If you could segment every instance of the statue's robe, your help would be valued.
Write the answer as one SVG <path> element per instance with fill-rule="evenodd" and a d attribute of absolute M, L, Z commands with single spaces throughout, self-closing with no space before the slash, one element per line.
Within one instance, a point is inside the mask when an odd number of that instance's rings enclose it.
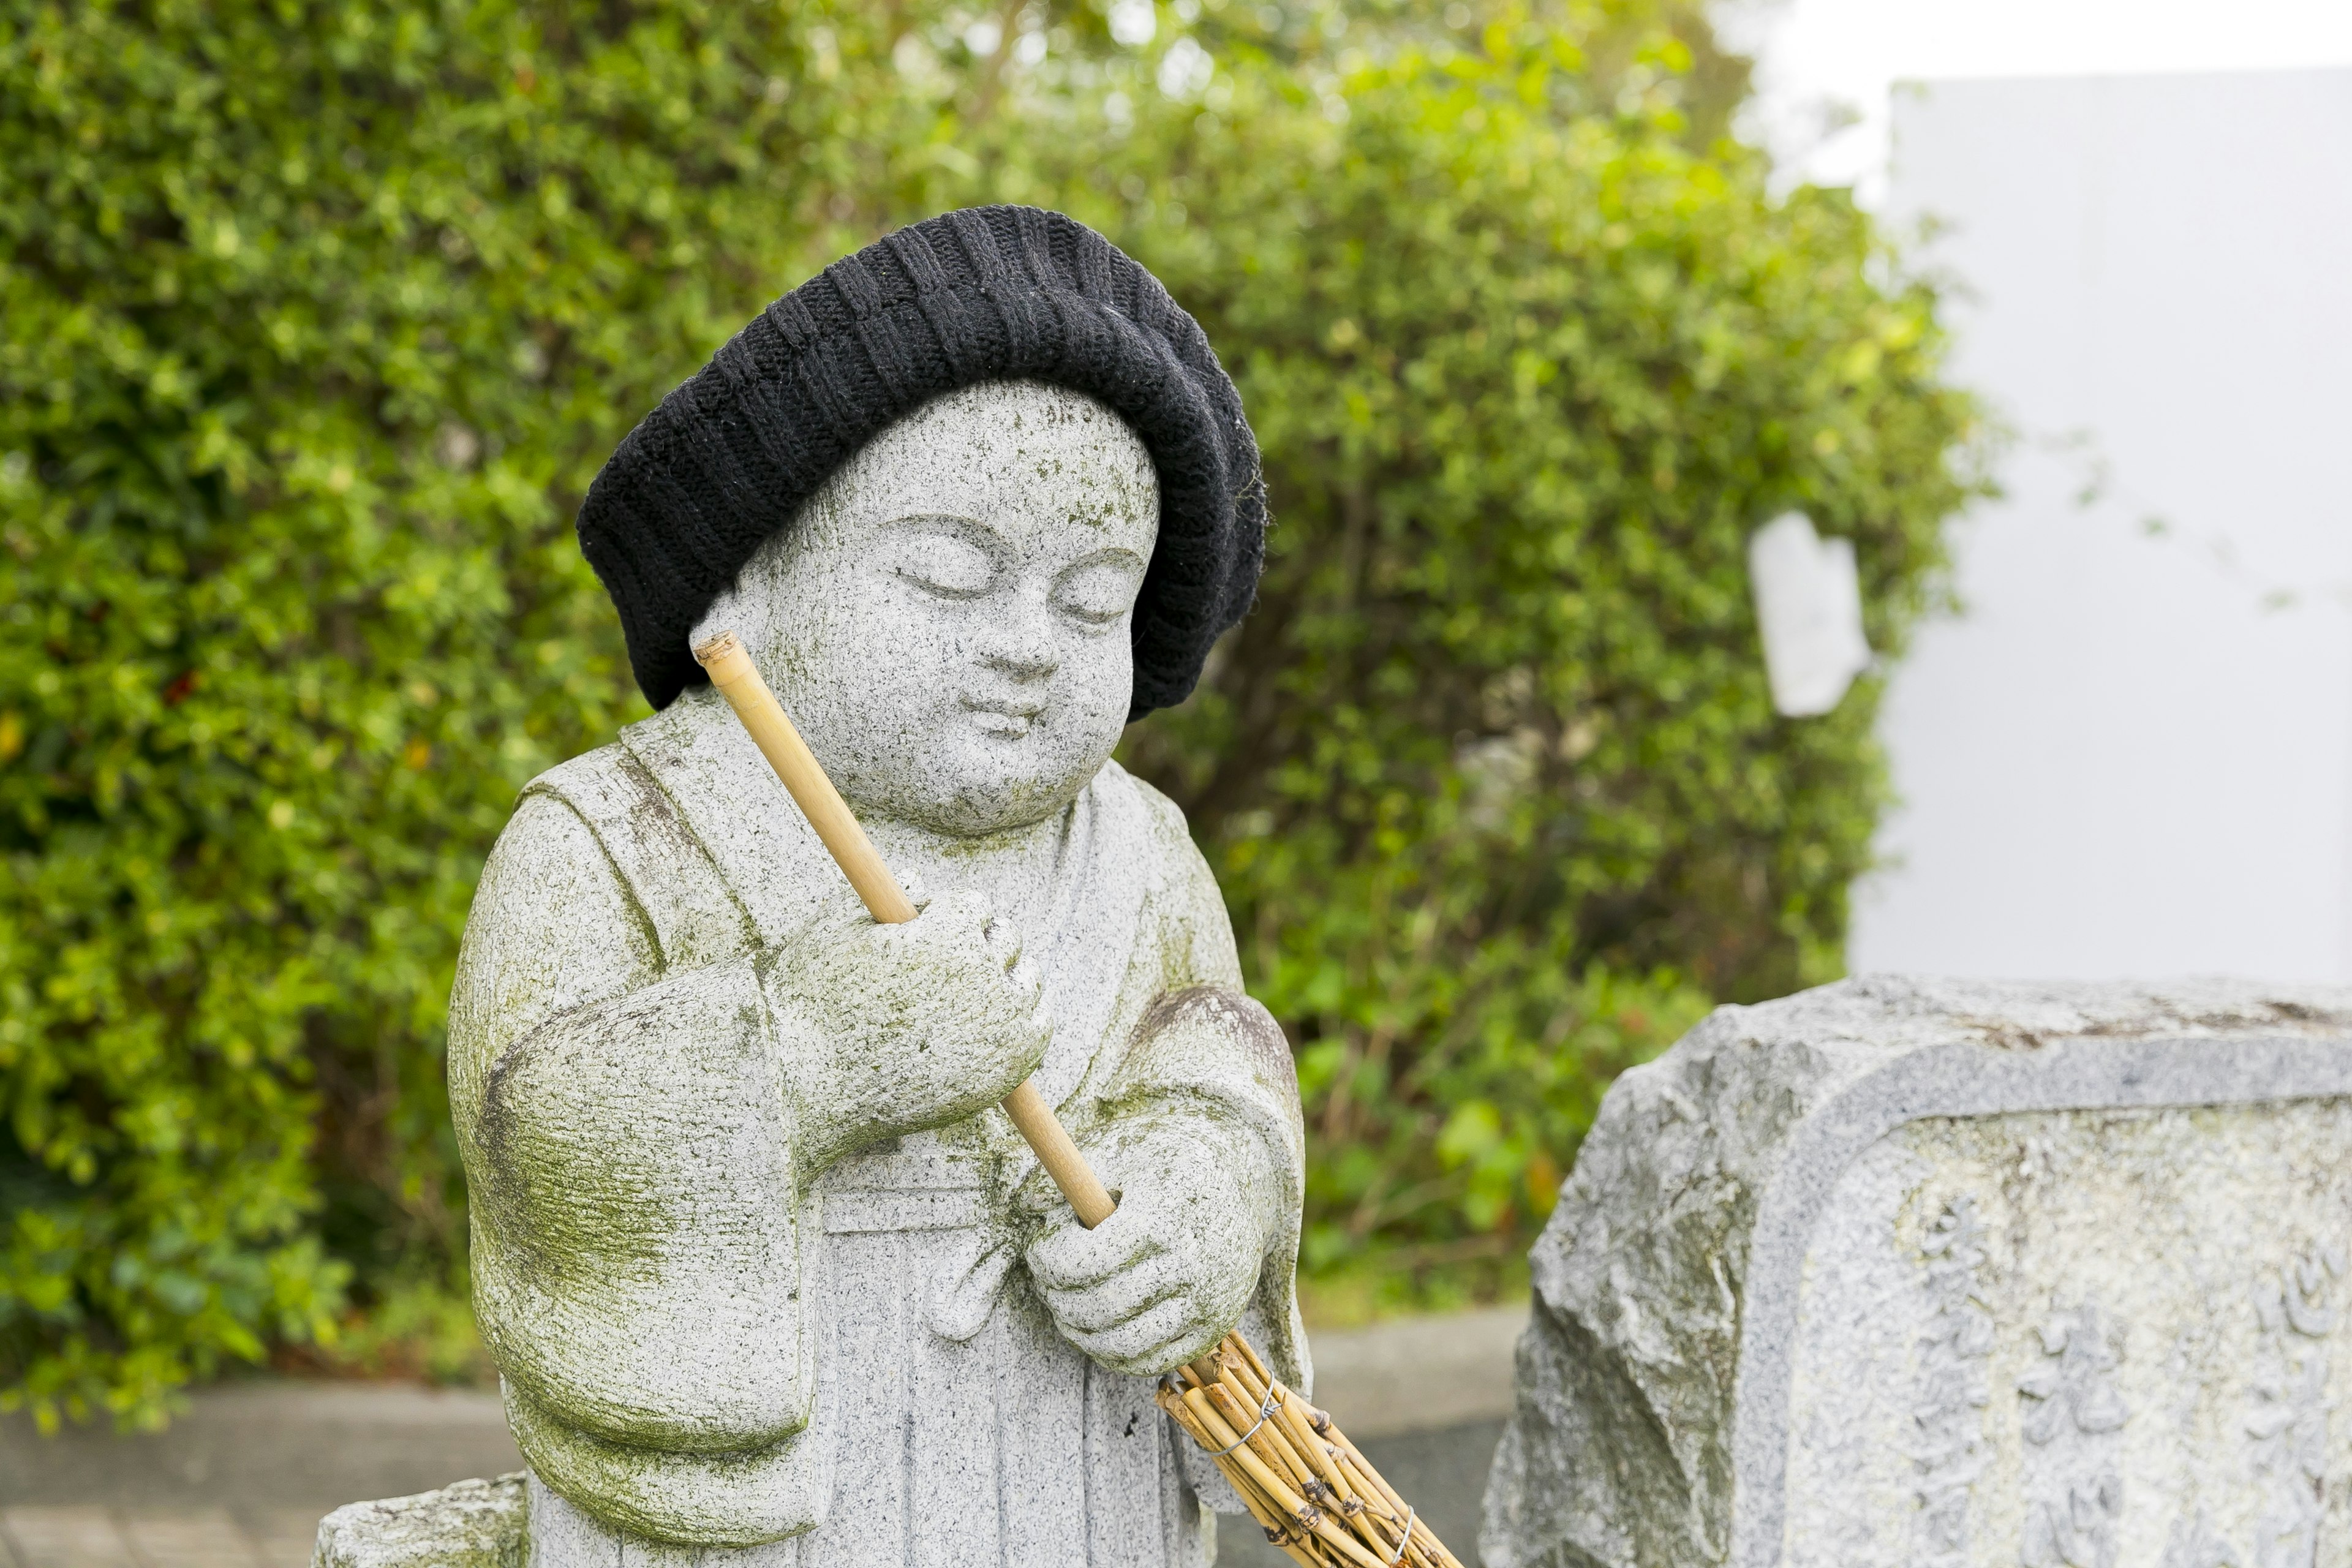
<path fill-rule="evenodd" d="M 754 1547 L 757 1564 L 1171 1564 L 1203 1561 L 1203 1495 L 1236 1506 L 1203 1458 L 1151 1403 L 1150 1383 L 1095 1366 L 1054 1329 L 1020 1258 L 1039 1221 L 1013 1199 L 1034 1161 L 999 1110 L 885 1142 L 814 1169 L 793 1069 L 808 1023 L 777 998 L 797 935 L 853 895 L 721 700 L 704 688 L 530 784 L 485 870 L 468 924 L 452 1006 L 449 1075 L 454 1114 L 472 1194 L 474 1300 L 518 1439 L 543 1490 L 538 1563 L 599 1555 L 554 1549 L 563 1521 L 635 1543 Z M 1278 1026 L 1242 992 L 1234 937 L 1213 880 L 1172 804 L 1109 763 L 1064 816 L 1049 918 L 1025 936 L 1055 1025 L 1038 1085 L 1076 1134 L 1123 1116 L 1173 1117 L 1235 1158 L 1269 1160 L 1281 1194 L 1244 1328 L 1277 1370 L 1306 1387 L 1305 1347 L 1292 1290 L 1304 1156 L 1296 1081 Z"/>

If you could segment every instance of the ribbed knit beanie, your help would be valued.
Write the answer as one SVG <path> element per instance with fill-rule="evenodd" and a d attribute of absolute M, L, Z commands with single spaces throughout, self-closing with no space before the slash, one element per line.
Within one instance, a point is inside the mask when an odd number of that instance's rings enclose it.
<path fill-rule="evenodd" d="M 705 677 L 687 647 L 690 630 L 762 542 L 791 522 L 804 501 L 875 434 L 936 396 L 987 380 L 1033 378 L 1088 395 L 1118 413 L 1143 440 L 1157 466 L 1161 511 L 1158 538 L 1133 616 L 1134 682 L 1130 718 L 1179 702 L 1193 689 L 1211 644 L 1250 609 L 1262 564 L 1266 513 L 1256 446 L 1237 394 L 1200 328 L 1148 271 L 1089 228 L 1059 213 L 1003 205 L 950 212 L 902 229 L 841 260 L 769 306 L 629 433 L 593 482 L 577 521 L 581 545 L 620 613 L 636 682 L 657 709 Z"/>

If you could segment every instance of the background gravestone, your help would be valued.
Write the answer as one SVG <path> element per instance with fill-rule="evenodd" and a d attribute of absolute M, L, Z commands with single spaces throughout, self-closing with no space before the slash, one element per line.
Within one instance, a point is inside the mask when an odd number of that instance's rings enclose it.
<path fill-rule="evenodd" d="M 1481 1550 L 1490 1565 L 1819 1565 L 2239 1568 L 2352 1561 L 2352 1354 L 2342 1307 L 2352 1295 L 2352 993 L 2213 982 L 2165 988 L 2003 985 L 1868 978 L 1712 1016 L 1660 1060 L 1624 1076 L 1612 1091 L 1534 1255 L 1537 1306 L 1518 1352 L 1517 1406 L 1488 1483 Z"/>

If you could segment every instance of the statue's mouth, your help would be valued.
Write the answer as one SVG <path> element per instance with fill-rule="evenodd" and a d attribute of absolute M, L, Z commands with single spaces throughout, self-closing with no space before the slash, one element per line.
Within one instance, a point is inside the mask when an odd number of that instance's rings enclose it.
<path fill-rule="evenodd" d="M 961 699 L 961 705 L 974 715 L 982 732 L 998 738 L 1019 739 L 1029 733 L 1037 716 L 1044 710 L 1043 701 L 981 699 L 966 695 Z"/>

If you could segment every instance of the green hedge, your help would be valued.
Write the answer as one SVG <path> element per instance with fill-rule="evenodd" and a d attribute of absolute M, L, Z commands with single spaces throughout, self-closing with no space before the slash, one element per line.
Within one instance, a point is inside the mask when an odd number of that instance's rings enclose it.
<path fill-rule="evenodd" d="M 1857 546 L 1874 647 L 1895 653 L 1937 582 L 1942 521 L 1972 493 L 1969 400 L 1942 386 L 1933 291 L 1910 281 L 1842 193 L 1768 197 L 1761 161 L 1728 147 L 1693 152 L 1672 87 L 1685 61 L 1670 44 L 1650 57 L 1659 87 L 1591 113 L 1588 64 L 1570 34 L 1496 26 L 1472 49 L 1425 45 L 1314 79 L 1294 68 L 1229 69 L 1213 107 L 1158 100 L 1124 132 L 1082 100 L 1051 146 L 1088 152 L 1003 182 L 1009 195 L 1061 201 L 1153 265 L 1227 353 L 1265 446 L 1276 528 L 1258 611 L 1222 650 L 1202 698 L 1133 731 L 1128 754 L 1185 805 L 1233 903 L 1250 979 L 1297 1041 L 1313 1142 L 1307 1266 L 1514 1256 L 1551 1205 L 1561 1169 L 1610 1076 L 1673 1039 L 1714 998 L 1773 996 L 1841 973 L 1848 884 L 1865 866 L 1886 786 L 1871 735 L 1880 682 L 1865 679 L 1830 717 L 1785 721 L 1769 701 L 1744 556 L 1749 531 L 1790 507 Z"/>
<path fill-rule="evenodd" d="M 39 1411 L 157 1419 L 170 1388 L 231 1358 L 328 1337 L 404 1279 L 457 1281 L 464 1205 L 439 1081 L 443 1005 L 471 881 L 520 781 L 637 714 L 610 615 L 569 537 L 583 482 L 633 418 L 778 289 L 905 216 L 991 195 L 1049 202 L 1098 223 L 1163 274 L 1232 361 L 1265 442 L 1279 526 L 1261 615 L 1223 652 L 1202 700 L 1137 731 L 1129 752 L 1186 800 L 1231 891 L 1252 979 L 1299 1040 L 1318 1155 L 1309 1263 L 1500 1252 L 1524 1236 L 1609 1073 L 1667 1039 L 1709 994 L 1759 993 L 1830 973 L 1880 788 L 1866 685 L 1832 718 L 1784 724 L 1766 707 L 1738 550 L 1747 527 L 1790 503 L 1859 542 L 1879 647 L 1895 647 L 1931 576 L 1967 408 L 1936 384 L 1932 300 L 1891 277 L 1866 223 L 1829 195 L 1772 203 L 1743 154 L 1693 152 L 1675 47 L 1600 69 L 1568 40 L 1624 37 L 1642 9 L 1621 5 L 1549 32 L 1507 15 L 1479 36 L 1422 15 L 1192 9 L 1217 70 L 1167 69 L 1180 14 L 1142 50 L 1109 41 L 1099 11 L 1055 7 L 1040 63 L 942 7 L 438 3 L 0 4 L 0 1392 Z"/>
<path fill-rule="evenodd" d="M 8 8 L 0 57 L 0 1066 L 7 1095 L 9 1220 L 0 1258 L 0 1383 L 36 1400 L 152 1413 L 159 1392 L 217 1360 L 328 1331 L 351 1275 L 421 1241 L 446 1250 L 463 1235 L 437 1051 L 453 952 L 476 872 L 523 778 L 608 736 L 634 710 L 608 610 L 570 537 L 573 500 L 629 423 L 774 289 L 880 221 L 832 199 L 848 188 L 890 196 L 901 106 L 859 6 L 166 4 Z"/>

